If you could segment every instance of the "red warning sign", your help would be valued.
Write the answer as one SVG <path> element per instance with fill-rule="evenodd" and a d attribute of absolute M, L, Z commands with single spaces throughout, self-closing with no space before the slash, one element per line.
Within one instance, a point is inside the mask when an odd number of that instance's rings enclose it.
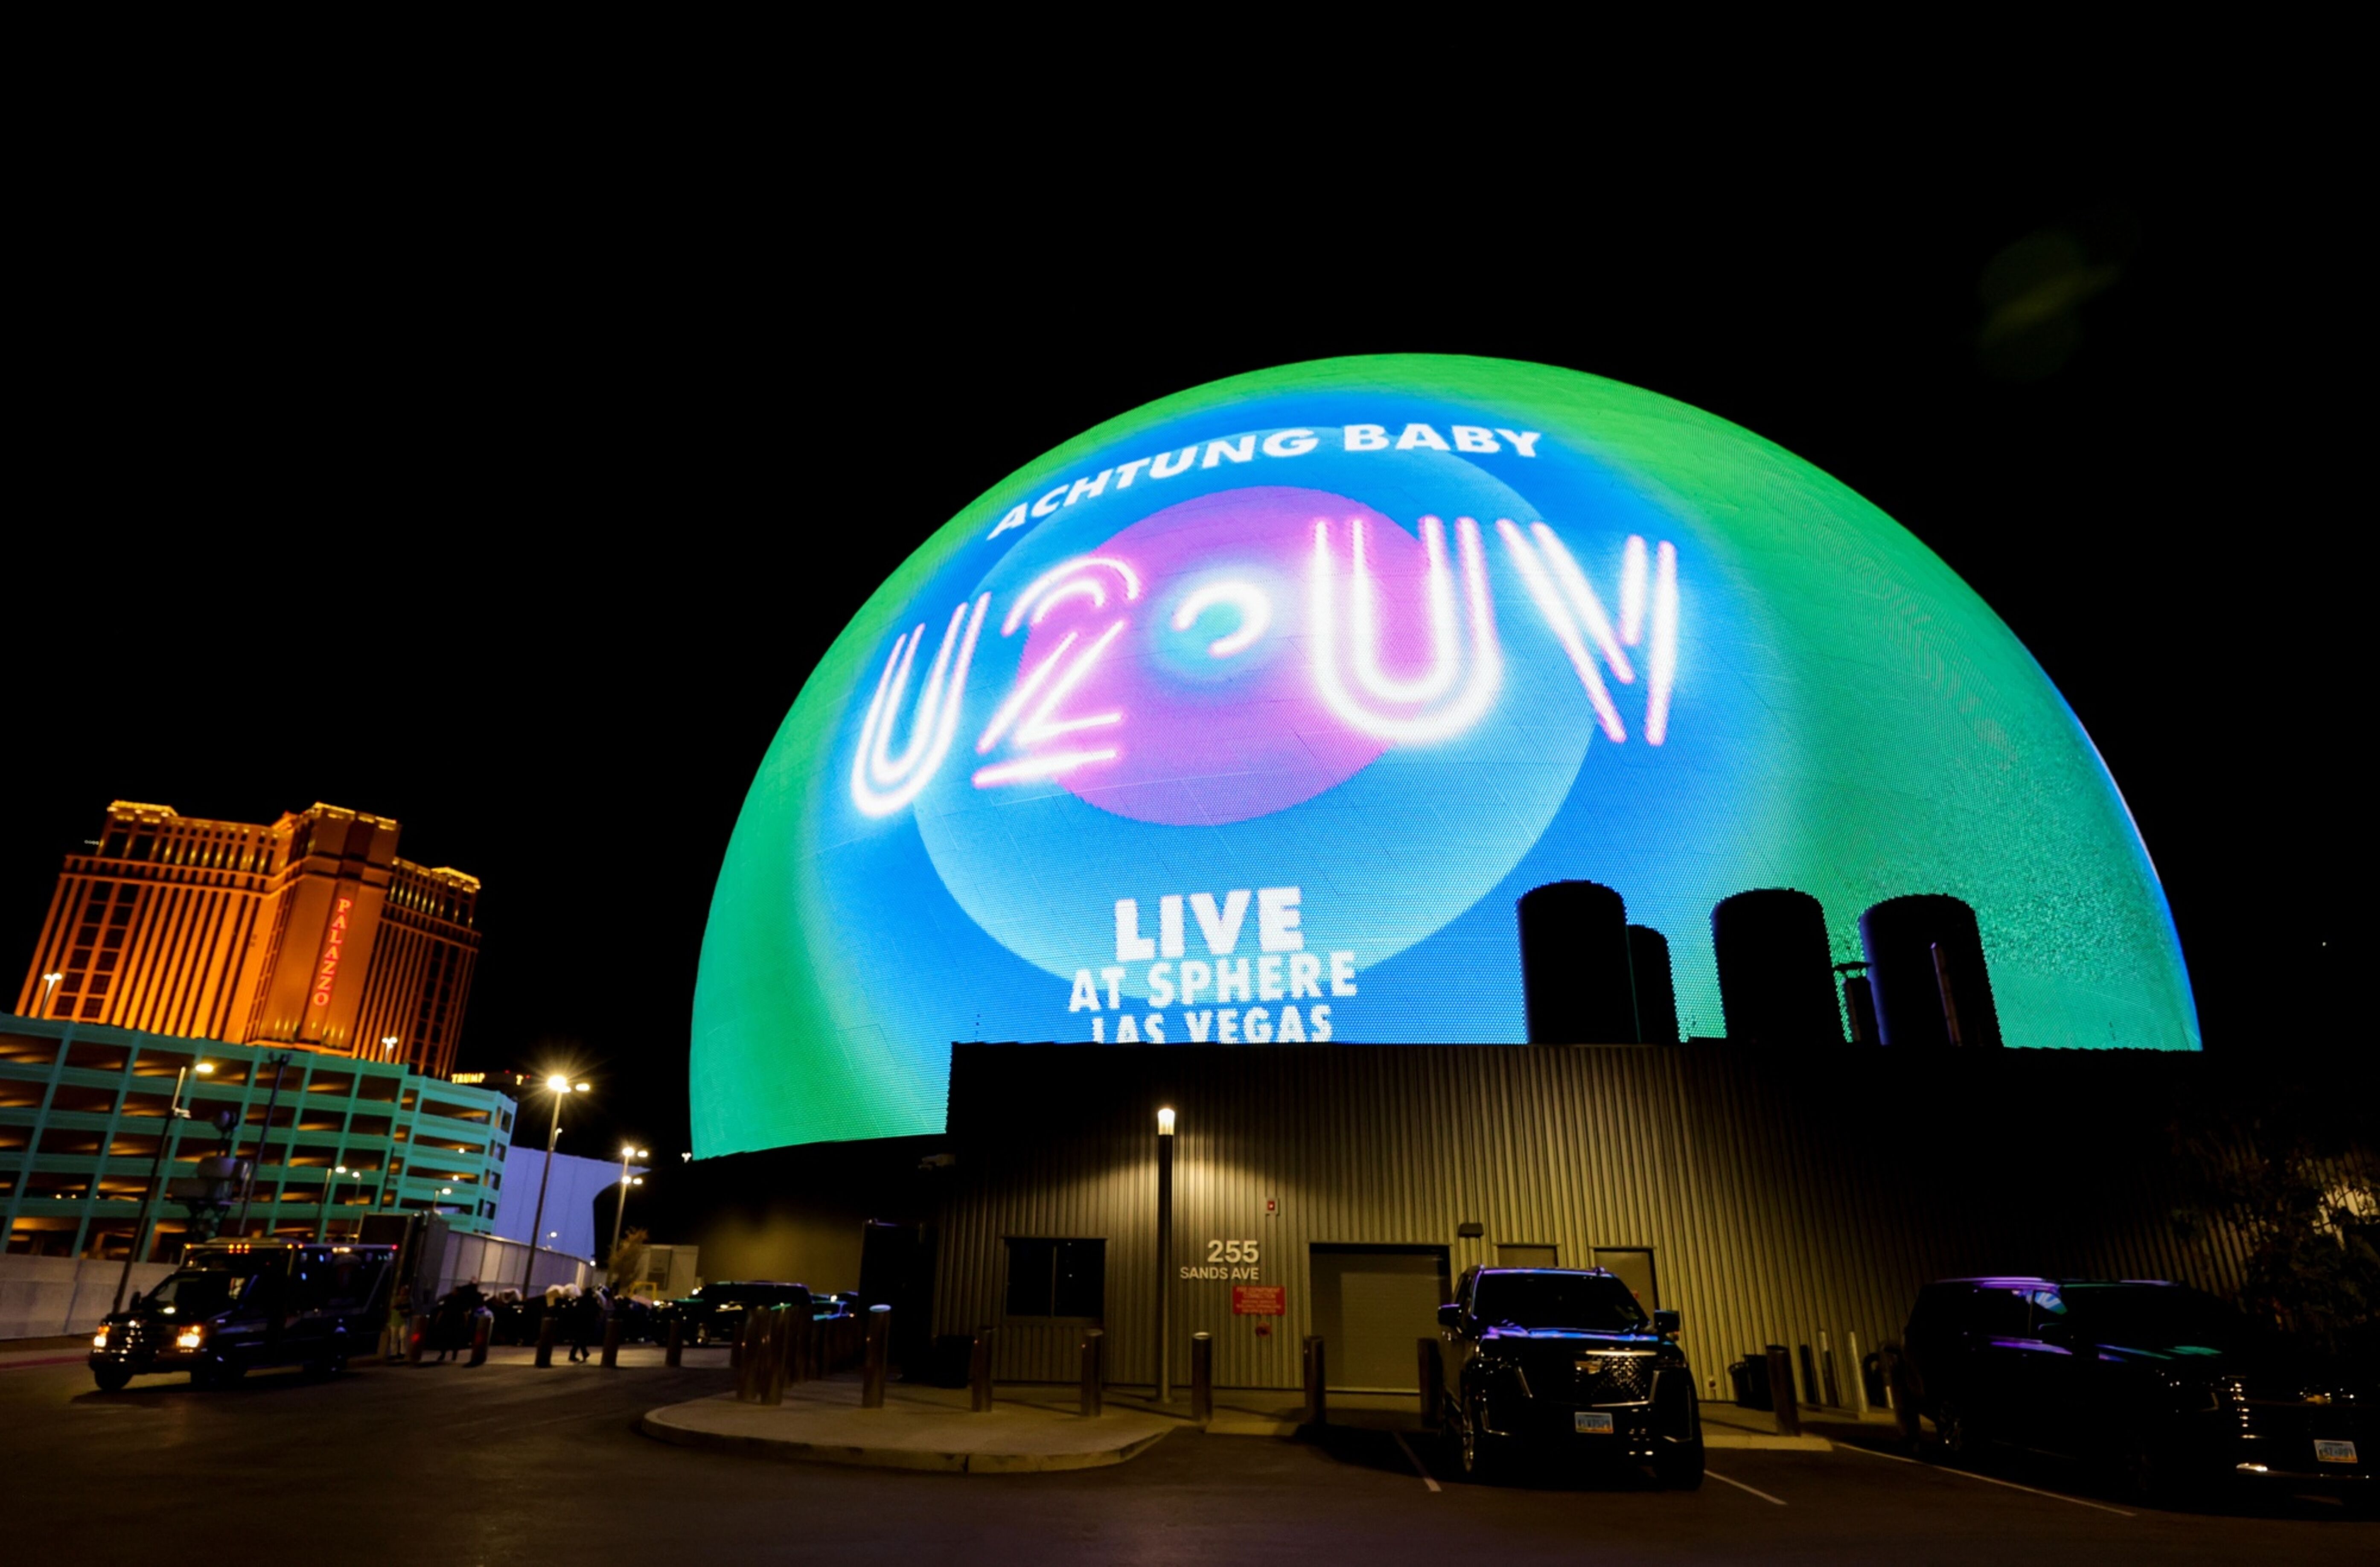
<path fill-rule="evenodd" d="M 1285 1285 L 1255 1285 L 1234 1284 L 1232 1293 L 1232 1312 L 1236 1315 L 1279 1316 L 1286 1314 Z"/>

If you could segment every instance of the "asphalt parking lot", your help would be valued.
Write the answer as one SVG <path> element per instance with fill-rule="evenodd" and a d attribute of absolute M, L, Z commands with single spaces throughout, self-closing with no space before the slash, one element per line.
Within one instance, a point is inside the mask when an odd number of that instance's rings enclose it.
<path fill-rule="evenodd" d="M 2062 1472 L 2009 1464 L 1985 1478 L 1874 1452 L 1714 1452 L 1711 1481 L 1696 1493 L 1656 1493 L 1618 1482 L 1466 1486 L 1429 1441 L 1377 1430 L 1335 1430 L 1319 1441 L 1175 1434 L 1123 1466 L 1061 1474 L 988 1476 L 921 1475 L 780 1463 L 674 1449 L 636 1434 L 644 1409 L 722 1390 L 724 1371 L 504 1366 L 367 1368 L 324 1383 L 272 1373 L 207 1394 L 177 1379 L 144 1379 L 121 1395 L 97 1394 L 79 1363 L 0 1366 L 0 1531 L 12 1561 L 108 1563 L 228 1556 L 245 1562 L 553 1563 L 627 1557 L 707 1563 L 789 1561 L 1118 1562 L 1732 1561 L 1763 1559 L 1909 1563 L 2368 1562 L 2380 1560 L 2380 1524 L 2318 1503 L 2278 1499 L 2261 1509 L 2159 1512 L 2094 1493 Z"/>

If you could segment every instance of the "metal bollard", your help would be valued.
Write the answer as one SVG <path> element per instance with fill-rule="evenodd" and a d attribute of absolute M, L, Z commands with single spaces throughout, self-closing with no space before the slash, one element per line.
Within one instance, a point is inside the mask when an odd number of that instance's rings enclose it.
<path fill-rule="evenodd" d="M 1416 1338 L 1417 1367 L 1421 1403 L 1421 1421 L 1425 1429 L 1438 1429 L 1441 1425 L 1442 1378 L 1440 1343 L 1436 1338 Z"/>
<path fill-rule="evenodd" d="M 600 1363 L 602 1368 L 617 1368 L 619 1349 L 624 1336 L 625 1321 L 616 1315 L 606 1320 Z"/>
<path fill-rule="evenodd" d="M 1103 1330 L 1093 1328 L 1085 1330 L 1080 1342 L 1080 1414 L 1087 1417 L 1098 1417 L 1102 1412 L 1102 1370 Z"/>
<path fill-rule="evenodd" d="M 737 1368 L 736 1397 L 740 1402 L 760 1402 L 770 1372 L 769 1360 L 769 1324 L 765 1309 L 753 1306 L 745 1311 L 736 1341 L 741 1352 Z"/>
<path fill-rule="evenodd" d="M 1326 1344 L 1320 1336 L 1309 1335 L 1304 1340 L 1303 1359 L 1306 1423 L 1318 1426 L 1328 1424 L 1326 1380 Z"/>
<path fill-rule="evenodd" d="M 868 1308 L 866 1330 L 865 1362 L 861 1408 L 878 1409 L 883 1406 L 888 1371 L 889 1341 L 892 1309 L 889 1305 L 876 1305 Z"/>
<path fill-rule="evenodd" d="M 785 1387 L 792 1370 L 797 1307 L 780 1305 L 768 1312 L 768 1352 L 766 1356 L 768 1370 L 760 1391 L 760 1402 L 770 1405 L 783 1404 Z"/>
<path fill-rule="evenodd" d="M 1199 1331 L 1191 1336 L 1191 1418 L 1203 1428 L 1211 1423 L 1213 1412 L 1212 1358 L 1213 1342 L 1210 1332 Z"/>
<path fill-rule="evenodd" d="M 558 1316 L 549 1310 L 540 1319 L 533 1364 L 539 1368 L 551 1368 L 553 1348 L 559 1333 L 560 1320 Z"/>
<path fill-rule="evenodd" d="M 682 1363 L 683 1342 L 683 1324 L 677 1318 L 673 1316 L 668 1325 L 665 1346 L 665 1366 L 670 1368 L 679 1368 Z"/>
<path fill-rule="evenodd" d="M 492 1315 L 475 1315 L 472 1342 L 468 1363 L 471 1367 L 484 1366 L 487 1360 L 493 1321 Z"/>
<path fill-rule="evenodd" d="M 421 1363 L 424 1348 L 431 1326 L 431 1318 L 425 1315 L 416 1315 L 409 1320 L 407 1340 L 407 1360 L 408 1365 L 417 1367 Z"/>
<path fill-rule="evenodd" d="M 980 1328 L 971 1341 L 968 1369 L 971 1413 L 988 1413 L 992 1407 L 991 1342 L 990 1328 Z"/>
<path fill-rule="evenodd" d="M 1785 1436 L 1799 1436 L 1801 1429 L 1790 1351 L 1781 1344 L 1770 1344 L 1766 1347 L 1767 1367 L 1777 1433 Z"/>
<path fill-rule="evenodd" d="M 1798 1347 L 1803 1380 L 1803 1403 L 1814 1406 L 1820 1405 L 1825 1402 L 1815 1368 L 1811 1345 L 1803 1342 Z"/>
<path fill-rule="evenodd" d="M 1820 1379 L 1824 1396 L 1823 1403 L 1829 1408 L 1844 1407 L 1837 1377 L 1834 1356 L 1828 1333 L 1822 1330 L 1819 1334 L 1819 1350 Z"/>

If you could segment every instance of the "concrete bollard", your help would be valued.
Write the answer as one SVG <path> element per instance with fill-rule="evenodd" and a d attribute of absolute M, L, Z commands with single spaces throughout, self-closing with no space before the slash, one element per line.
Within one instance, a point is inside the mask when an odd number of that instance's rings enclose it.
<path fill-rule="evenodd" d="M 760 1403 L 771 1405 L 783 1404 L 785 1387 L 792 1371 L 798 1308 L 791 1306 L 779 1306 L 767 1312 L 767 1370 L 760 1391 Z"/>
<path fill-rule="evenodd" d="M 665 1345 L 665 1366 L 670 1368 L 679 1368 L 682 1364 L 683 1343 L 683 1323 L 674 1315 L 668 1324 Z"/>
<path fill-rule="evenodd" d="M 493 1321 L 492 1314 L 475 1314 L 472 1340 L 468 1364 L 471 1367 L 483 1367 L 487 1361 Z"/>
<path fill-rule="evenodd" d="M 1303 1341 L 1303 1366 L 1306 1424 L 1320 1426 L 1328 1423 L 1326 1379 L 1326 1345 L 1322 1337 L 1310 1335 Z"/>
<path fill-rule="evenodd" d="M 1418 1385 L 1420 1389 L 1420 1417 L 1425 1429 L 1436 1430 L 1441 1426 L 1442 1378 L 1440 1343 L 1436 1338 L 1416 1338 Z"/>
<path fill-rule="evenodd" d="M 1851 1367 L 1850 1378 L 1853 1392 L 1852 1411 L 1863 1421 L 1868 1417 L 1871 1410 L 1864 1361 L 1861 1352 L 1859 1337 L 1855 1331 L 1847 1331 L 1847 1351 Z"/>
<path fill-rule="evenodd" d="M 1101 1414 L 1103 1368 L 1101 1363 L 1104 1335 L 1102 1330 L 1093 1328 L 1085 1330 L 1080 1342 L 1080 1414 L 1087 1417 L 1097 1417 Z"/>
<path fill-rule="evenodd" d="M 1201 1331 L 1193 1334 L 1191 1347 L 1191 1417 L 1202 1429 L 1211 1423 L 1213 1411 L 1212 1338 L 1211 1333 Z"/>
<path fill-rule="evenodd" d="M 1766 1347 L 1767 1367 L 1777 1432 L 1785 1436 L 1797 1436 L 1802 1434 L 1790 1351 L 1781 1344 L 1771 1344 Z"/>
<path fill-rule="evenodd" d="M 743 1351 L 738 1396 L 745 1402 L 763 1402 L 773 1369 L 771 1363 L 771 1324 L 769 1310 L 755 1306 L 745 1312 L 743 1330 L 739 1337 Z"/>
<path fill-rule="evenodd" d="M 552 1362 L 552 1352 L 559 1335 L 560 1320 L 558 1316 L 550 1311 L 540 1318 L 533 1364 L 538 1368 L 550 1368 Z"/>
<path fill-rule="evenodd" d="M 878 1410 L 883 1406 L 889 1367 L 889 1343 L 892 1310 L 889 1305 L 876 1305 L 868 1308 L 866 1330 L 864 1373 L 861 1407 Z"/>
<path fill-rule="evenodd" d="M 617 1368 L 619 1349 L 625 1333 L 625 1321 L 615 1314 L 608 1319 L 605 1324 L 600 1364 L 602 1368 Z"/>
<path fill-rule="evenodd" d="M 990 1328 L 979 1328 L 970 1343 L 968 1377 L 971 1412 L 981 1413 L 990 1411 L 992 1404 L 991 1344 Z"/>
<path fill-rule="evenodd" d="M 417 1367 L 421 1364 L 424 1350 L 431 1329 L 431 1318 L 425 1315 L 415 1315 L 408 1322 L 406 1356 L 408 1365 Z"/>

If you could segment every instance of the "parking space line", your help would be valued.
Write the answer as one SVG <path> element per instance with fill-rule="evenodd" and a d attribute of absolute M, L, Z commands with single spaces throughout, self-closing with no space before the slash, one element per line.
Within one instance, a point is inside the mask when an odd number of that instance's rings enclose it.
<path fill-rule="evenodd" d="M 1961 1469 L 1928 1464 L 1921 1460 L 1838 1441 L 1836 1450 L 1856 1452 L 2024 1492 L 2128 1518 L 2138 1517 L 2136 1512 Z"/>
<path fill-rule="evenodd" d="M 1756 1488 L 1706 1468 L 1705 1473 L 1706 1477 L 1718 1480 L 1770 1503 L 1782 1507 L 1789 1505 L 1786 1501 Z"/>
<path fill-rule="evenodd" d="M 1442 1488 L 1439 1484 L 1428 1472 L 1402 1433 L 1390 1432 L 1393 1438 L 1430 1492 L 1439 1494 Z"/>

